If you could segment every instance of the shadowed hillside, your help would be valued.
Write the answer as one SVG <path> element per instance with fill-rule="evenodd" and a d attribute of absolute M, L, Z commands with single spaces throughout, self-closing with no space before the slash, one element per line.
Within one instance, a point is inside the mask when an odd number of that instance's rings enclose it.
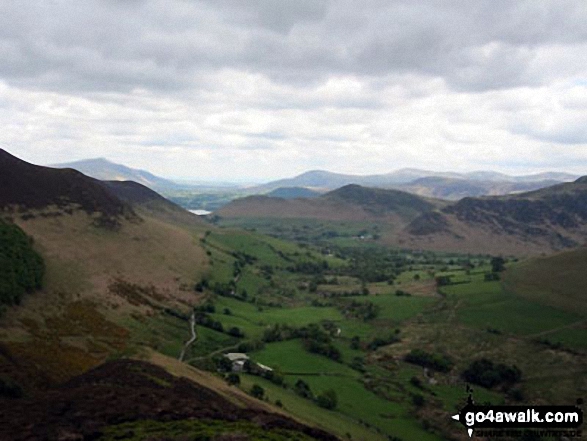
<path fill-rule="evenodd" d="M 374 189 L 351 184 L 325 194 L 317 198 L 288 200 L 263 196 L 251 196 L 233 201 L 216 212 L 221 217 L 270 217 L 274 218 L 344 220 L 354 221 L 361 220 L 377 220 L 386 219 L 391 222 L 403 224 L 422 213 L 443 205 L 442 201 L 427 200 L 418 196 L 396 190 Z"/>
<path fill-rule="evenodd" d="M 584 244 L 587 239 L 587 179 L 581 178 L 574 182 L 562 184 L 530 192 L 509 196 L 474 198 L 465 198 L 436 212 L 433 217 L 425 215 L 415 219 L 407 228 L 401 240 L 413 246 L 431 246 L 437 248 L 468 250 L 476 248 L 487 252 L 520 254 L 559 250 Z"/>
<path fill-rule="evenodd" d="M 140 213 L 155 217 L 161 220 L 187 225 L 202 225 L 203 223 L 198 216 L 188 211 L 176 204 L 170 201 L 144 185 L 131 181 L 104 181 L 102 184 L 121 200 L 131 206 Z"/>
<path fill-rule="evenodd" d="M 69 169 L 56 169 L 33 165 L 19 159 L 0 149 L 0 209 L 43 209 L 55 207 L 61 210 L 69 210 L 79 208 L 89 214 L 98 214 L 101 222 L 106 225 L 117 223 L 119 218 L 136 219 L 136 215 L 128 205 L 124 203 L 104 187 L 100 181 L 88 177 L 77 171 Z"/>
<path fill-rule="evenodd" d="M 263 410 L 260 406 L 244 408 L 209 388 L 185 379 L 172 376 L 159 367 L 145 362 L 129 360 L 120 360 L 107 363 L 68 381 L 64 385 L 38 395 L 31 399 L 23 399 L 0 402 L 0 438 L 8 440 L 53 439 L 104 439 L 108 440 L 127 439 L 131 436 L 147 437 L 152 440 L 209 439 L 253 439 L 262 434 L 271 434 L 276 441 L 295 438 L 302 440 L 334 440 L 338 439 L 322 430 L 310 428 L 282 415 Z M 240 438 L 221 438 L 226 434 L 235 436 Z"/>

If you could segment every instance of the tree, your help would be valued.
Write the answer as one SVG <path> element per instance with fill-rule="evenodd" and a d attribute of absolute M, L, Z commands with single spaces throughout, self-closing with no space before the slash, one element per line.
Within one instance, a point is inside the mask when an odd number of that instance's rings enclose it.
<path fill-rule="evenodd" d="M 491 259 L 492 272 L 496 273 L 504 271 L 505 267 L 505 260 L 501 257 L 495 257 Z"/>
<path fill-rule="evenodd" d="M 226 378 L 227 383 L 230 385 L 239 385 L 240 383 L 240 378 L 238 374 L 234 373 L 229 373 Z"/>
<path fill-rule="evenodd" d="M 321 407 L 328 409 L 332 409 L 336 408 L 338 401 L 336 392 L 332 389 L 329 389 L 320 394 L 317 398 L 317 404 Z"/>
<path fill-rule="evenodd" d="M 294 390 L 297 394 L 304 398 L 313 399 L 313 394 L 310 389 L 309 385 L 304 381 L 300 379 L 299 378 L 295 384 L 294 389 Z"/>
<path fill-rule="evenodd" d="M 257 384 L 254 384 L 251 389 L 250 394 L 254 397 L 258 399 L 262 399 L 264 396 L 265 392 L 263 388 Z"/>
<path fill-rule="evenodd" d="M 0 305 L 5 304 L 10 305 L 19 304 L 22 297 L 25 293 L 29 293 L 41 287 L 45 269 L 44 263 L 41 257 L 33 248 L 32 241 L 18 226 L 7 223 L 0 219 Z"/>
<path fill-rule="evenodd" d="M 234 337 L 235 337 L 239 338 L 244 337 L 244 333 L 237 327 L 232 327 L 228 330 L 228 334 Z"/>

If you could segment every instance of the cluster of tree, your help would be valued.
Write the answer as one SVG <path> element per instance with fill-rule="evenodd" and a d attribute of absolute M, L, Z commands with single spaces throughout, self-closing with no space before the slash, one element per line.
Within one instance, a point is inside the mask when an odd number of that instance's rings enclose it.
<path fill-rule="evenodd" d="M 396 290 L 395 295 L 401 297 L 401 296 L 410 297 L 411 295 L 410 293 L 402 290 Z"/>
<path fill-rule="evenodd" d="M 365 282 L 382 282 L 394 279 L 398 274 L 401 268 L 407 265 L 409 261 L 406 257 L 400 254 L 382 247 L 368 249 L 360 248 L 350 248 L 338 251 L 340 254 L 349 259 L 349 264 L 342 272 L 356 277 Z"/>
<path fill-rule="evenodd" d="M 257 261 L 257 257 L 241 251 L 233 251 L 231 254 L 236 260 L 241 268 L 245 266 L 247 264 L 252 264 L 256 262 Z"/>
<path fill-rule="evenodd" d="M 298 330 L 298 335 L 302 338 L 303 346 L 307 351 L 325 356 L 335 361 L 340 361 L 342 357 L 340 352 L 332 343 L 330 332 L 327 332 L 318 325 L 314 324 L 309 325 Z M 326 325 L 328 328 L 328 323 Z"/>
<path fill-rule="evenodd" d="M 495 272 L 489 272 L 484 274 L 484 281 L 488 282 L 492 281 L 496 281 L 500 280 L 500 276 L 499 273 Z"/>
<path fill-rule="evenodd" d="M 368 296 L 369 294 L 369 290 L 365 287 L 360 290 L 356 289 L 351 291 L 347 291 L 327 292 L 323 293 L 324 296 L 330 298 L 349 297 Z"/>
<path fill-rule="evenodd" d="M 18 226 L 0 220 L 0 305 L 10 305 L 19 304 L 24 294 L 41 288 L 45 269 L 43 258 L 33 249 L 32 241 Z"/>
<path fill-rule="evenodd" d="M 329 341 L 324 341 L 316 339 L 310 338 L 304 338 L 303 341 L 304 348 L 309 352 L 319 354 L 327 357 L 335 361 L 340 362 L 342 355 L 340 351 Z"/>
<path fill-rule="evenodd" d="M 208 315 L 217 312 L 214 304 L 210 302 L 207 302 L 194 308 L 195 319 L 197 324 L 210 329 L 220 332 L 225 332 L 224 327 L 220 321 L 214 319 Z M 237 327 L 232 327 L 225 331 L 228 335 L 239 338 L 242 338 L 246 335 Z M 188 318 L 184 315 L 182 315 L 181 319 L 187 320 Z"/>
<path fill-rule="evenodd" d="M 376 337 L 367 344 L 367 349 L 374 351 L 380 347 L 389 345 L 401 341 L 399 336 L 400 330 L 396 328 L 393 333 L 391 333 L 386 336 L 382 336 Z"/>
<path fill-rule="evenodd" d="M 493 257 L 490 262 L 490 263 L 492 267 L 492 271 L 493 273 L 497 273 L 501 272 L 505 270 L 505 266 L 506 260 L 502 257 Z"/>
<path fill-rule="evenodd" d="M 295 273 L 310 274 L 322 274 L 329 269 L 329 263 L 325 260 L 320 261 L 299 261 L 294 264 L 287 267 L 286 269 L 291 272 Z"/>
<path fill-rule="evenodd" d="M 472 362 L 466 370 L 462 374 L 463 379 L 468 382 L 488 388 L 492 388 L 501 385 L 508 387 L 520 381 L 522 377 L 522 372 L 516 365 L 510 366 L 503 364 L 496 364 L 487 358 L 482 358 Z"/>
<path fill-rule="evenodd" d="M 204 278 L 194 286 L 194 290 L 197 292 L 203 292 L 204 290 L 209 288 L 209 280 Z"/>
<path fill-rule="evenodd" d="M 316 396 L 315 397 L 309 386 L 304 380 L 298 379 L 294 386 L 294 390 L 298 395 L 302 397 L 313 401 L 321 407 L 328 409 L 335 409 L 338 403 L 337 393 L 333 389 L 329 389 Z"/>
<path fill-rule="evenodd" d="M 343 314 L 348 318 L 356 318 L 361 319 L 364 321 L 368 321 L 373 319 L 377 317 L 379 313 L 381 308 L 369 301 L 358 301 L 354 300 L 345 305 L 342 310 Z"/>
<path fill-rule="evenodd" d="M 265 393 L 264 388 L 257 384 L 253 384 L 250 391 L 251 396 L 258 399 L 263 399 Z"/>
<path fill-rule="evenodd" d="M 265 329 L 263 333 L 262 340 L 263 342 L 267 343 L 294 339 L 299 337 L 299 330 L 286 324 L 276 324 L 272 326 Z"/>
<path fill-rule="evenodd" d="M 420 349 L 414 349 L 405 356 L 405 361 L 440 372 L 449 372 L 452 368 L 454 364 L 450 358 L 444 355 L 431 354 Z"/>
<path fill-rule="evenodd" d="M 439 287 L 451 285 L 456 285 L 470 283 L 470 280 L 467 279 L 453 280 L 451 275 L 444 275 L 442 276 L 437 276 L 435 279 L 437 286 Z"/>
<path fill-rule="evenodd" d="M 195 318 L 197 324 L 207 328 L 212 329 L 219 332 L 224 332 L 224 328 L 221 322 L 214 319 L 204 312 L 200 311 L 195 311 Z"/>
<path fill-rule="evenodd" d="M 275 324 L 265 330 L 262 337 L 262 341 L 266 343 L 289 340 L 299 338 L 301 339 L 304 347 L 307 351 L 325 356 L 336 361 L 340 361 L 342 357 L 340 352 L 332 343 L 332 339 L 330 333 L 332 329 L 325 330 L 320 326 L 316 324 L 311 324 L 305 327 L 297 328 L 284 324 Z M 327 329 L 329 324 L 325 323 Z"/>

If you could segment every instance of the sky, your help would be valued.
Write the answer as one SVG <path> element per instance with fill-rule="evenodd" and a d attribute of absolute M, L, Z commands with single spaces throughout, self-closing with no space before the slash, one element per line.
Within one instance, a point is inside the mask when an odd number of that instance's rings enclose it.
<path fill-rule="evenodd" d="M 587 175 L 587 2 L 583 0 L 223 0 L 158 1 L 128 0 L 1 0 L 0 9 L 0 147 L 27 161 L 43 165 L 100 157 L 167 177 L 225 181 L 261 181 L 293 176 L 313 168 L 352 174 L 386 173 L 404 167 L 457 171 L 494 170 L 517 175 L 552 170 Z"/>

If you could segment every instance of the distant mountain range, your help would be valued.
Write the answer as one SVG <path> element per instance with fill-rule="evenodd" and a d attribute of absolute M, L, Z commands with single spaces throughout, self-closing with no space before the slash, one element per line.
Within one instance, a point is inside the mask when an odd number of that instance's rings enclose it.
<path fill-rule="evenodd" d="M 248 189 L 252 193 L 263 194 L 279 188 L 306 188 L 323 192 L 335 189 L 350 184 L 355 184 L 369 187 L 398 189 L 424 196 L 455 200 L 468 196 L 501 195 L 533 190 L 546 187 L 557 183 L 573 181 L 580 176 L 565 173 L 551 172 L 520 176 L 512 176 L 490 171 L 478 171 L 466 173 L 446 172 L 437 172 L 417 169 L 405 168 L 387 174 L 369 175 L 353 175 L 334 173 L 321 170 L 310 171 L 292 178 L 278 180 Z"/>
<path fill-rule="evenodd" d="M 405 168 L 387 174 L 365 175 L 352 175 L 335 173 L 321 170 L 308 171 L 292 178 L 277 180 L 253 188 L 259 192 L 266 191 L 281 187 L 307 187 L 319 189 L 334 189 L 349 184 L 355 184 L 374 187 L 390 187 L 412 183 L 423 178 L 443 178 L 449 180 L 462 180 L 480 182 L 505 182 L 516 183 L 527 182 L 556 181 L 563 182 L 575 180 L 580 176 L 556 172 L 549 172 L 530 175 L 515 176 L 489 171 L 478 171 L 466 173 L 448 172 L 438 172 L 417 169 Z"/>
<path fill-rule="evenodd" d="M 165 189 L 181 187 L 182 186 L 170 180 L 159 177 L 147 171 L 128 167 L 123 165 L 111 162 L 104 158 L 95 158 L 79 161 L 52 165 L 52 167 L 59 168 L 69 168 L 77 170 L 86 175 L 98 179 L 106 181 L 134 181 L 153 189 Z"/>
<path fill-rule="evenodd" d="M 278 180 L 240 190 L 245 194 L 265 194 L 269 196 L 290 199 L 302 197 L 314 197 L 331 190 L 351 184 L 377 188 L 398 189 L 422 196 L 452 200 L 457 200 L 469 196 L 502 195 L 517 193 L 539 189 L 559 183 L 572 181 L 580 177 L 568 173 L 550 172 L 520 176 L 512 176 L 491 171 L 478 171 L 466 173 L 448 172 L 439 172 L 410 168 L 405 168 L 387 174 L 365 175 L 354 175 L 334 173 L 322 170 L 309 171 L 292 178 Z M 218 195 L 222 193 L 234 193 L 235 187 L 180 184 L 145 171 L 114 163 L 103 158 L 97 158 L 54 165 L 59 168 L 72 168 L 96 179 L 112 181 L 134 181 L 172 197 L 174 190 L 184 189 L 202 194 L 207 193 L 214 194 L 213 198 L 220 198 L 223 204 L 226 198 Z"/>
<path fill-rule="evenodd" d="M 393 232 L 382 239 L 387 244 L 411 248 L 463 251 L 477 253 L 508 254 L 535 254 L 583 245 L 587 242 L 587 176 L 573 182 L 560 184 L 530 192 L 504 196 L 467 197 L 452 203 L 444 200 L 425 198 L 402 191 L 364 187 L 352 184 L 327 193 L 317 198 L 288 200 L 263 196 L 252 196 L 236 200 L 216 212 L 220 217 L 237 218 L 242 217 L 296 219 L 315 219 L 337 221 L 370 221 L 390 226 Z"/>

